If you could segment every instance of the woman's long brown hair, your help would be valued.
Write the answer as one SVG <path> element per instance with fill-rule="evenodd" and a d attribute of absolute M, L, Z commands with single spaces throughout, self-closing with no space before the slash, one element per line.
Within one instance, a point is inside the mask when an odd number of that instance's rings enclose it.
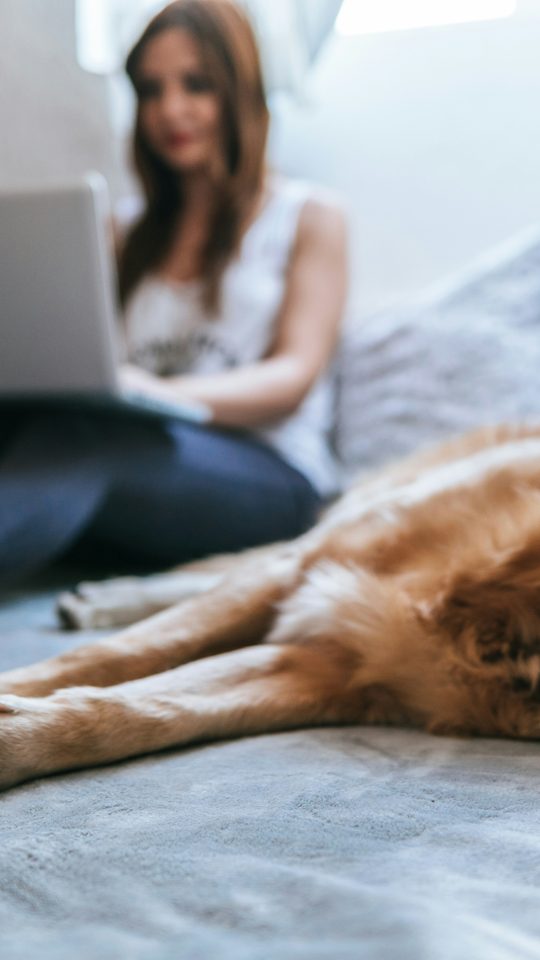
<path fill-rule="evenodd" d="M 262 189 L 265 169 L 265 154 L 269 119 L 258 49 L 250 23 L 245 14 L 230 0 L 175 0 L 152 19 L 127 58 L 126 71 L 137 93 L 139 88 L 139 70 L 142 53 L 147 42 L 164 30 L 179 28 L 188 32 L 198 44 L 209 76 L 220 97 L 223 122 L 223 147 L 224 161 L 220 182 L 216 184 L 215 199 L 208 238 L 202 257 L 203 301 L 208 310 L 215 311 L 219 303 L 221 277 L 226 266 L 238 251 L 244 230 Z M 149 147 L 142 132 L 139 101 L 133 143 L 133 160 L 146 200 L 146 210 L 128 233 L 119 258 L 119 282 L 121 303 L 125 305 L 131 293 L 144 275 L 155 269 L 163 262 L 173 240 L 174 230 L 181 215 L 184 198 L 181 173 L 171 170 Z"/>

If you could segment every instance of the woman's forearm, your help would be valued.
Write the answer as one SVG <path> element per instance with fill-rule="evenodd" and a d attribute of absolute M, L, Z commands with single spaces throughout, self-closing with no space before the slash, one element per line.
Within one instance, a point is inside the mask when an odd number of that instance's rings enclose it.
<path fill-rule="evenodd" d="M 296 357 L 278 356 L 239 368 L 214 374 L 160 378 L 137 367 L 126 365 L 121 369 L 121 381 L 126 388 L 138 390 L 154 397 L 170 401 L 196 401 L 210 408 L 213 422 L 226 426 L 249 427 L 271 422 L 292 412 L 301 401 L 315 378 Z"/>
<path fill-rule="evenodd" d="M 291 413 L 301 402 L 313 380 L 295 357 L 282 356 L 273 358 L 236 369 L 210 375 L 200 375 L 165 379 L 162 384 L 170 392 L 169 396 L 198 401 L 211 408 L 214 423 L 230 426 L 249 427 L 273 421 Z"/>

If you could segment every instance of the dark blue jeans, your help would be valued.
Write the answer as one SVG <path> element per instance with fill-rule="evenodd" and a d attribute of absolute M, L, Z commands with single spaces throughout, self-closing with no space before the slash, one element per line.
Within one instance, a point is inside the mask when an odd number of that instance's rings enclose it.
<path fill-rule="evenodd" d="M 0 421 L 0 584 L 6 584 L 53 561 L 74 545 L 86 542 L 100 545 L 106 558 L 108 548 L 129 561 L 159 568 L 215 553 L 231 551 L 299 535 L 315 521 L 321 500 L 305 477 L 251 435 L 172 421 L 156 422 L 98 414 L 51 412 L 19 415 L 10 421 Z"/>

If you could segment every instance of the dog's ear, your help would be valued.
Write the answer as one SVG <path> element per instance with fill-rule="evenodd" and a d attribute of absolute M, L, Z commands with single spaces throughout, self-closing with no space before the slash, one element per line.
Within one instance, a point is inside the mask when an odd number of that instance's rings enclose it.
<path fill-rule="evenodd" d="M 510 667 L 510 674 L 529 674 L 529 670 L 522 670 L 530 661 L 531 672 L 536 675 L 538 671 L 533 659 L 538 660 L 540 653 L 540 543 L 534 543 L 490 563 L 472 573 L 461 573 L 453 577 L 431 613 L 437 625 L 449 634 L 458 651 L 470 665 Z"/>

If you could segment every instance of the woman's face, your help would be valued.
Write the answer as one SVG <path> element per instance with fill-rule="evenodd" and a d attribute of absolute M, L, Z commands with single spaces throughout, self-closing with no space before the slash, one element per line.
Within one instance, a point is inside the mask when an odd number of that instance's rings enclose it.
<path fill-rule="evenodd" d="M 170 168 L 181 173 L 210 171 L 212 165 L 221 154 L 221 109 L 219 97 L 206 71 L 197 43 L 187 31 L 179 28 L 171 28 L 159 33 L 147 43 L 142 53 L 138 71 L 138 84 L 141 130 L 149 146 Z"/>

